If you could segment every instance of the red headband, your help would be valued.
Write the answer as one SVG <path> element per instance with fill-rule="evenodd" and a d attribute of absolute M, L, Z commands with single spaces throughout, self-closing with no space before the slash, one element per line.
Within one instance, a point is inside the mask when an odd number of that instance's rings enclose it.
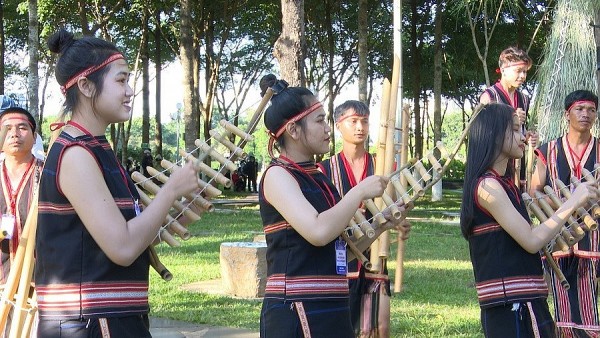
<path fill-rule="evenodd" d="M 340 123 L 346 119 L 352 117 L 363 117 L 368 119 L 369 117 L 369 115 L 360 115 L 356 113 L 352 114 L 350 114 L 342 117 L 338 119 L 339 120 L 334 123 Z"/>
<path fill-rule="evenodd" d="M 5 122 L 9 120 L 18 120 L 25 121 L 30 127 L 33 132 L 33 128 L 34 129 L 32 124 L 30 120 L 29 122 L 29 119 L 21 117 L 13 117 L 9 118 L 5 118 L 7 119 L 1 118 L 0 117 L 0 121 L 2 124 L 3 126 L 4 122 Z M 12 112 L 8 112 L 5 114 L 9 114 Z M 16 114 L 18 114 L 17 112 Z"/>
<path fill-rule="evenodd" d="M 322 103 L 318 101 L 312 105 L 305 110 L 301 112 L 297 115 L 289 120 L 285 123 L 274 133 L 268 132 L 270 137 L 269 141 L 268 150 L 271 157 L 273 158 L 273 146 L 276 139 L 282 135 L 286 129 L 287 125 L 291 123 L 295 123 L 318 109 L 322 107 Z"/>
<path fill-rule="evenodd" d="M 567 110 L 567 112 L 571 110 L 575 105 L 586 103 L 590 103 L 590 104 L 594 105 L 595 108 L 597 108 L 596 105 L 596 103 L 590 100 L 578 100 L 580 101 L 576 101 L 569 106 Z"/>
<path fill-rule="evenodd" d="M 120 53 L 117 52 L 108 57 L 105 61 L 98 65 L 92 66 L 86 69 L 72 77 L 66 82 L 64 86 L 61 86 L 61 90 L 62 94 L 66 96 L 66 91 L 76 83 L 81 78 L 86 77 L 107 65 L 112 62 L 119 59 L 124 59 L 124 56 Z"/>
<path fill-rule="evenodd" d="M 523 61 L 521 62 L 510 63 L 505 66 L 501 67 L 503 68 L 507 68 L 517 66 L 529 66 L 529 63 Z"/>

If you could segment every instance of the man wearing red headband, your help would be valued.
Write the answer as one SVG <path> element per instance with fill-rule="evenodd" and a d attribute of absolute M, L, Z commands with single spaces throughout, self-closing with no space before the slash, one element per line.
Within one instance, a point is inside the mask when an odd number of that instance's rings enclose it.
<path fill-rule="evenodd" d="M 557 195 L 562 197 L 557 181 L 559 180 L 569 187 L 571 176 L 581 181 L 583 168 L 593 173 L 595 164 L 598 163 L 600 149 L 597 138 L 593 137 L 591 131 L 597 119 L 598 96 L 587 90 L 577 90 L 566 96 L 564 104 L 568 129 L 565 135 L 540 146 L 536 151 L 538 159 L 531 185 L 531 193 L 538 191 L 543 192 L 543 187 L 547 185 L 553 188 Z M 598 314 L 596 281 L 598 258 L 600 258 L 598 232 L 586 232 L 583 238 L 567 251 L 557 251 L 552 255 L 558 260 L 558 264 L 570 285 L 570 290 L 563 289 L 553 270 L 547 269 L 551 272 L 556 324 L 560 332 L 559 337 L 596 337 L 600 330 L 600 324 Z"/>
<path fill-rule="evenodd" d="M 485 104 L 493 102 L 503 103 L 514 107 L 522 125 L 525 126 L 529 107 L 529 98 L 519 89 L 526 79 L 528 70 L 532 67 L 532 61 L 525 51 L 515 46 L 511 46 L 502 51 L 499 57 L 499 68 L 495 71 L 501 75 L 500 79 L 493 85 L 485 89 L 480 98 L 480 103 Z M 517 186 L 525 187 L 525 163 L 522 159 L 519 175 L 521 182 L 517 182 Z M 537 140 L 537 135 L 535 135 L 534 144 Z M 526 128 L 522 127 L 525 133 Z"/>
<path fill-rule="evenodd" d="M 4 198 L 0 198 L 0 207 L 2 214 L 0 226 L 7 236 L 0 242 L 1 250 L 0 257 L 1 261 L 0 278 L 2 285 L 6 282 L 10 268 L 10 264 L 13 259 L 17 249 L 21 232 L 26 220 L 33 193 L 39 181 L 43 161 L 35 158 L 31 152 L 36 138 L 36 123 L 33 117 L 27 110 L 17 107 L 10 107 L 0 113 L 0 126 L 8 129 L 2 148 L 5 157 L 0 161 L 0 179 Z"/>
<path fill-rule="evenodd" d="M 367 151 L 366 144 L 369 133 L 369 108 L 365 103 L 354 100 L 348 100 L 334 109 L 334 119 L 336 127 L 341 134 L 342 142 L 342 151 L 319 164 L 320 169 L 333 183 L 342 197 L 366 177 L 374 174 L 375 158 Z M 389 337 L 390 315 L 390 286 L 387 267 L 384 260 L 380 271 L 369 271 L 357 260 L 348 263 L 348 274 L 350 294 L 349 301 L 353 328 L 357 337 L 370 337 L 375 336 L 383 338 Z M 402 231 L 407 237 L 410 224 L 404 221 Z M 366 218 L 372 218 L 371 214 L 366 211 Z M 369 249 L 364 256 L 369 257 Z"/>

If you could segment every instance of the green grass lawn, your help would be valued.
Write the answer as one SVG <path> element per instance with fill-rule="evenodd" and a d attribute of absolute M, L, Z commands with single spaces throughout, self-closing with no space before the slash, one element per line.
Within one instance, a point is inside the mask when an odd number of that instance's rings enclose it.
<path fill-rule="evenodd" d="M 403 291 L 392 296 L 391 337 L 481 337 L 478 307 L 467 243 L 461 236 L 457 215 L 460 204 L 460 192 L 445 190 L 443 202 L 429 202 L 429 195 L 416 201 L 416 208 L 408 214 L 413 226 L 410 238 L 405 245 Z M 245 328 L 258 331 L 258 324 L 261 300 L 244 300 L 182 290 L 183 286 L 196 282 L 213 280 L 220 278 L 219 255 L 220 242 L 252 241 L 254 235 L 263 232 L 257 207 L 236 207 L 232 213 L 219 212 L 205 213 L 200 221 L 189 227 L 193 237 L 175 249 L 162 244 L 156 248 L 162 261 L 175 276 L 171 282 L 162 281 L 155 272 L 151 271 L 150 303 L 152 316 L 223 326 Z M 394 278 L 396 267 L 396 247 L 394 243 L 388 267 L 390 276 Z M 238 198 L 243 195 L 228 194 L 224 198 Z"/>

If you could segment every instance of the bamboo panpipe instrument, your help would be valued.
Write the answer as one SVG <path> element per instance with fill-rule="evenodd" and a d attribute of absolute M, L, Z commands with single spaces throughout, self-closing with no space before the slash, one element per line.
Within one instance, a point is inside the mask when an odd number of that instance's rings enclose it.
<path fill-rule="evenodd" d="M 576 242 L 582 239 L 585 235 L 584 229 L 579 225 L 576 219 L 571 215 L 567 221 L 568 225 L 569 223 L 568 229 L 571 230 L 572 235 L 575 237 Z M 557 208 L 563 204 L 563 201 L 559 198 L 554 190 L 549 186 L 545 186 L 544 191 L 548 197 Z M 584 208 L 580 207 L 575 211 L 583 217 L 583 214 L 587 214 L 588 218 L 589 217 L 593 223 L 593 221 L 587 212 Z M 585 228 L 589 230 L 588 226 L 584 224 Z"/>
<path fill-rule="evenodd" d="M 375 231 L 374 229 L 369 222 L 365 217 L 361 211 L 362 210 L 358 210 L 355 212 L 354 219 L 356 224 L 357 222 L 359 226 L 363 234 L 364 234 L 369 238 L 373 238 L 375 235 Z"/>
<path fill-rule="evenodd" d="M 220 125 L 229 132 L 239 137 L 243 140 L 249 141 L 253 141 L 254 137 L 249 133 L 247 133 L 238 128 L 227 120 L 220 120 Z M 243 145 L 238 145 L 239 148 L 243 148 Z"/>
<path fill-rule="evenodd" d="M 209 132 L 209 133 L 213 139 L 214 139 L 223 145 L 230 150 L 231 154 L 231 157 L 237 158 L 241 158 L 245 159 L 247 156 L 246 152 L 241 148 L 240 148 L 233 143 L 225 136 L 220 134 L 217 130 L 213 129 L 212 128 Z"/>
<path fill-rule="evenodd" d="M 222 191 L 218 189 L 212 185 L 200 179 L 198 179 L 198 183 L 200 187 L 202 193 L 204 193 L 208 198 L 216 197 L 222 194 Z M 161 167 L 170 171 L 171 173 L 176 167 L 180 167 L 179 166 L 167 160 L 162 159 L 161 163 Z"/>
<path fill-rule="evenodd" d="M 166 281 L 170 281 L 173 277 L 173 276 L 169 270 L 162 264 L 153 246 L 149 246 L 148 251 L 150 264 L 153 268 L 154 270 L 158 272 L 162 279 Z"/>
<path fill-rule="evenodd" d="M 586 210 L 586 214 L 589 218 L 588 217 L 588 222 L 584 223 L 587 225 L 591 225 L 590 229 L 594 229 L 593 230 L 597 229 L 597 224 L 589 214 Z M 579 186 L 581 183 L 579 180 L 572 176 L 571 175 L 570 181 L 571 179 L 571 184 L 575 187 Z M 596 205 L 597 207 L 597 202 L 592 204 L 592 202 L 588 202 L 587 205 Z M 585 212 L 585 208 L 581 208 L 584 210 Z M 593 206 L 591 209 L 593 210 Z M 568 188 L 565 189 L 568 190 Z"/>
<path fill-rule="evenodd" d="M 201 210 L 205 210 L 210 212 L 214 211 L 214 205 L 209 201 L 204 198 L 198 194 L 196 195 L 188 194 L 184 196 Z M 157 170 L 152 167 L 148 167 L 148 173 L 153 177 L 157 179 L 163 183 L 166 183 L 169 177 Z"/>
<path fill-rule="evenodd" d="M 400 220 L 402 216 L 402 212 L 401 211 L 393 200 L 388 194 L 388 193 L 384 192 L 382 196 L 382 199 L 385 204 L 389 208 L 393 218 L 397 220 Z"/>
<path fill-rule="evenodd" d="M 373 229 L 374 233 L 373 237 L 364 236 L 357 240 L 353 240 L 353 243 L 360 252 L 363 252 L 370 247 L 371 244 L 384 232 L 394 227 L 390 223 L 389 225 L 390 221 L 382 226 L 377 227 Z M 401 220 L 406 218 L 409 211 L 413 209 L 411 207 L 404 206 L 404 209 L 401 210 L 402 214 Z M 357 258 L 352 252 L 348 252 L 347 261 L 349 262 Z"/>
<path fill-rule="evenodd" d="M 582 173 L 583 177 L 586 181 L 590 182 L 598 187 L 598 183 L 594 175 L 584 168 L 582 168 Z M 596 219 L 600 218 L 600 206 L 596 203 L 589 203 L 590 206 L 591 204 L 591 208 L 592 216 Z M 597 163 L 595 167 L 598 165 Z"/>
<path fill-rule="evenodd" d="M 238 169 L 237 165 L 236 165 L 230 160 L 221 154 L 212 147 L 205 142 L 204 142 L 196 138 L 195 144 L 201 151 L 208 154 L 213 159 L 217 161 L 228 170 L 232 172 Z"/>
<path fill-rule="evenodd" d="M 416 170 L 424 181 L 426 182 L 432 179 L 432 177 L 424 166 L 422 162 L 420 161 L 416 161 L 416 162 L 414 165 L 414 166 Z"/>
<path fill-rule="evenodd" d="M 386 175 L 386 177 L 391 179 L 393 177 L 401 173 L 402 170 L 408 168 L 412 167 L 418 160 L 419 159 L 413 158 L 409 160 L 408 161 L 408 162 L 397 169 Z"/>
<path fill-rule="evenodd" d="M 356 239 L 360 239 L 364 234 L 354 219 L 352 218 L 350 221 L 350 229 L 352 232 L 353 237 Z"/>
<path fill-rule="evenodd" d="M 540 207 L 545 213 L 548 218 L 552 216 L 556 212 L 545 199 L 544 195 L 538 191 L 536 191 L 535 196 Z M 577 241 L 571 232 L 564 226 L 563 226 L 559 234 L 565 241 L 569 247 L 573 246 Z"/>
<path fill-rule="evenodd" d="M 153 194 L 157 194 L 160 189 L 160 187 L 140 173 L 136 171 L 132 173 L 131 178 L 140 186 L 146 190 Z M 193 221 L 196 221 L 200 219 L 200 216 L 195 213 L 181 202 L 176 200 L 173 205 L 178 211 L 183 213 L 187 217 Z"/>
<path fill-rule="evenodd" d="M 159 242 L 163 242 L 167 243 L 170 247 L 179 247 L 181 246 L 180 242 L 175 239 L 169 232 L 166 228 L 161 228 L 158 233 L 157 237 L 159 240 Z"/>
<path fill-rule="evenodd" d="M 437 141 L 436 143 L 436 147 L 440 152 L 440 159 L 452 159 L 455 155 L 455 153 L 451 155 L 448 151 L 447 149 L 441 141 Z"/>
<path fill-rule="evenodd" d="M 546 261 L 554 272 L 562 287 L 567 291 L 570 287 L 570 286 L 564 275 L 558 266 L 556 262 L 550 253 L 547 247 L 543 247 L 542 251 L 546 260 Z M 534 203 L 532 198 L 526 193 L 522 194 L 524 201 L 527 201 L 527 206 L 541 223 L 548 219 L 547 218 L 540 208 Z M 556 237 L 560 239 L 560 236 Z"/>
<path fill-rule="evenodd" d="M 577 214 L 583 219 L 584 225 L 588 228 L 585 230 L 596 230 L 598 227 L 598 225 L 594 218 L 589 214 L 585 208 L 581 207 L 577 209 Z M 561 193 L 567 199 L 571 197 L 571 192 L 569 188 L 560 180 L 556 180 L 555 182 Z M 576 180 L 572 183 L 576 186 L 580 184 L 579 181 Z M 598 204 L 592 204 L 596 206 Z"/>
<path fill-rule="evenodd" d="M 383 224 L 387 222 L 387 220 L 383 215 L 379 209 L 375 204 L 373 200 L 369 199 L 370 200 L 364 200 L 363 202 L 365 206 L 377 221 L 379 224 Z"/>
<path fill-rule="evenodd" d="M 267 88 L 267 89 L 249 123 L 245 135 L 250 136 L 251 137 L 240 136 L 241 140 L 238 144 L 238 147 L 243 148 L 247 142 L 253 140 L 251 135 L 255 130 L 258 124 L 267 104 L 270 100 L 274 93 L 273 88 Z"/>
<path fill-rule="evenodd" d="M 425 192 L 423 188 L 417 180 L 413 175 L 408 169 L 409 168 L 406 168 L 401 171 L 401 173 L 410 185 L 413 190 L 417 196 L 418 195 L 420 197 L 424 196 Z"/>
<path fill-rule="evenodd" d="M 366 256 L 364 256 L 363 252 L 358 249 L 354 243 L 348 236 L 345 232 L 343 233 L 342 234 L 342 238 L 346 241 L 349 251 L 359 259 L 363 265 L 367 270 L 371 270 L 372 268 L 372 264 Z"/>
<path fill-rule="evenodd" d="M 354 238 L 358 239 L 364 235 L 371 238 L 375 235 L 374 229 L 367 219 L 365 217 L 360 210 L 357 210 L 354 217 L 349 221 L 349 227 L 355 234 Z M 394 219 L 398 220 L 402 219 L 402 212 L 388 194 L 384 192 L 382 198 L 387 208 L 389 208 L 391 214 Z M 367 208 L 373 215 L 379 226 L 380 226 L 388 221 L 383 215 L 380 209 L 374 204 L 373 200 L 365 200 L 364 203 Z"/>
<path fill-rule="evenodd" d="M 392 178 L 390 181 L 394 187 L 396 191 L 398 198 L 401 198 L 403 201 L 405 206 L 409 206 L 412 208 L 414 205 L 414 203 L 410 196 L 404 187 L 401 183 L 399 178 Z"/>
<path fill-rule="evenodd" d="M 528 145 L 526 159 L 526 191 L 530 191 L 530 185 L 534 167 L 533 168 L 534 156 L 534 147 L 532 142 L 530 138 Z"/>
<path fill-rule="evenodd" d="M 172 232 L 177 234 L 181 238 L 185 240 L 190 239 L 191 235 L 187 229 L 187 228 L 182 225 L 175 219 L 171 215 L 167 215 L 165 220 L 167 229 L 171 230 Z M 140 196 L 140 200 L 142 204 L 146 207 L 153 201 L 146 193 L 136 186 L 136 188 Z"/>
<path fill-rule="evenodd" d="M 187 160 L 193 160 L 197 161 L 197 164 L 201 172 L 203 173 L 218 183 L 223 185 L 225 187 L 231 187 L 231 180 L 226 177 L 220 172 L 213 169 L 212 168 L 196 158 L 192 155 L 188 153 L 181 149 L 180 151 L 180 155 Z"/>

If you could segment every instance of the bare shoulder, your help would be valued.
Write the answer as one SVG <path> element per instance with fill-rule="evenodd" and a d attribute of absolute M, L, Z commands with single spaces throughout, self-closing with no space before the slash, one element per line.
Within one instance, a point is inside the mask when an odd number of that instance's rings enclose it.
<path fill-rule="evenodd" d="M 480 103 L 483 104 L 487 104 L 491 102 L 491 99 L 489 93 L 486 91 L 484 91 L 480 96 Z"/>
<path fill-rule="evenodd" d="M 512 205 L 506 192 L 500 182 L 496 178 L 488 177 L 481 180 L 478 185 L 476 190 L 477 198 L 479 204 L 488 210 L 493 207 L 501 207 L 504 205 L 510 204 Z"/>

